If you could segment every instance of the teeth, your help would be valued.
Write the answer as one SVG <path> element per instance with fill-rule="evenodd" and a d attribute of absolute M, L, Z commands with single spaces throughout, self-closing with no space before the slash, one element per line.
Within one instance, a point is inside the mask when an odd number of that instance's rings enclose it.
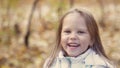
<path fill-rule="evenodd" d="M 68 45 L 74 46 L 78 45 L 76 44 L 70 44 Z"/>
<path fill-rule="evenodd" d="M 68 46 L 73 47 L 78 47 L 80 45 L 76 44 L 68 44 Z"/>

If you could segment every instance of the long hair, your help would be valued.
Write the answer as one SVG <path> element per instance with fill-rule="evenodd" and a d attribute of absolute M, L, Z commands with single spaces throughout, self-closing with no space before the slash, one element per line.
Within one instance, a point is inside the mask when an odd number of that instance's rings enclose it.
<path fill-rule="evenodd" d="M 105 53 L 103 46 L 101 42 L 100 35 L 99 37 L 99 32 L 97 24 L 93 16 L 91 16 L 93 15 L 89 13 L 89 12 L 76 9 L 69 11 L 62 16 L 59 23 L 57 34 L 56 37 L 57 35 L 56 40 L 56 44 L 53 49 L 51 56 L 49 58 L 47 65 L 48 68 L 51 66 L 55 59 L 58 55 L 59 51 L 62 50 L 62 47 L 60 43 L 61 41 L 61 34 L 63 23 L 64 18 L 71 13 L 75 12 L 80 14 L 84 19 L 86 23 L 87 28 L 91 37 L 91 40 L 94 41 L 93 45 L 91 47 L 95 52 L 101 56 L 102 56 L 107 59 L 108 59 L 108 58 Z"/>

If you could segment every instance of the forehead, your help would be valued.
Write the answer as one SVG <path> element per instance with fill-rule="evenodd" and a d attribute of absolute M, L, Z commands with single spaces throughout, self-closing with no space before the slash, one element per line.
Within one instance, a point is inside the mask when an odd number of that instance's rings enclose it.
<path fill-rule="evenodd" d="M 86 24 L 85 20 L 81 14 L 76 12 L 71 12 L 73 13 L 69 13 L 68 16 L 67 14 L 63 21 L 63 28 L 71 27 L 78 28 L 87 28 L 86 25 Z"/>

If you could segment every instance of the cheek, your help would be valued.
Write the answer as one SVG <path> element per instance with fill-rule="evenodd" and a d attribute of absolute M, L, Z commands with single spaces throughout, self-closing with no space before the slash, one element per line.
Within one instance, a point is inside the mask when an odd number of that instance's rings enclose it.
<path fill-rule="evenodd" d="M 65 40 L 64 41 L 68 39 L 68 35 L 61 34 L 61 40 Z"/>
<path fill-rule="evenodd" d="M 80 39 L 80 41 L 82 45 L 86 46 L 90 45 L 91 41 L 89 37 L 84 37 Z"/>
<path fill-rule="evenodd" d="M 67 42 L 67 37 L 65 36 L 61 36 L 61 42 L 62 46 L 66 44 Z"/>

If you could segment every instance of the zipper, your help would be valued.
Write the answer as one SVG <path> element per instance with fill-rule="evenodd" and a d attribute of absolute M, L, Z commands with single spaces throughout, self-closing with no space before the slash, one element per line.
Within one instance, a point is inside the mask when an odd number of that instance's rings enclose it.
<path fill-rule="evenodd" d="M 68 62 L 69 62 L 68 67 L 71 68 L 71 65 L 72 63 L 70 58 L 67 58 Z"/>
<path fill-rule="evenodd" d="M 61 60 L 59 58 L 59 68 L 63 68 L 61 66 Z"/>

